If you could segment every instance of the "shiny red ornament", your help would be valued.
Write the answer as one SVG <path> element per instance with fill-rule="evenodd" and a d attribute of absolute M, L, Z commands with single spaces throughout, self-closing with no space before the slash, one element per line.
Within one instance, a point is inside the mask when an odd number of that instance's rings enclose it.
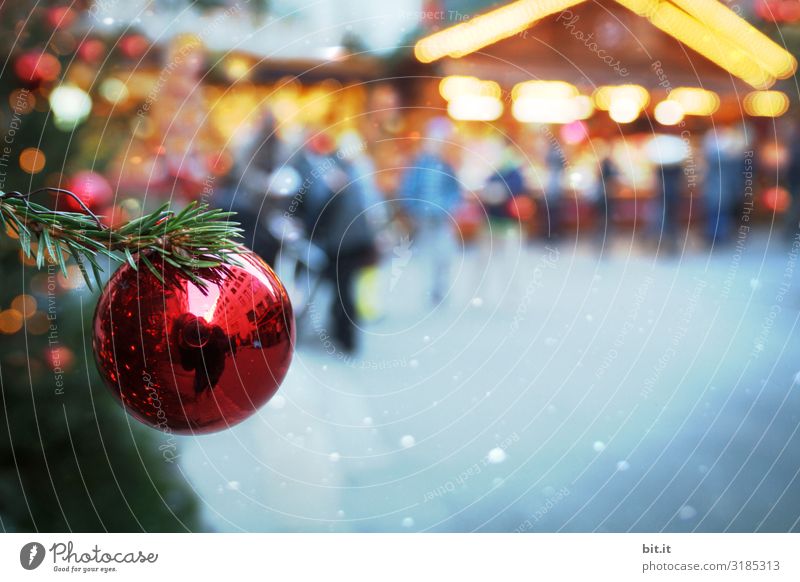
<path fill-rule="evenodd" d="M 95 211 L 113 202 L 114 196 L 114 191 L 108 180 L 102 175 L 92 171 L 85 170 L 74 173 L 67 184 L 67 189 L 73 192 L 91 210 Z M 83 210 L 74 198 L 59 193 L 59 208 L 62 204 L 66 209 L 78 212 Z"/>
<path fill-rule="evenodd" d="M 126 264 L 114 273 L 103 292 L 95 312 L 93 345 L 98 368 L 108 387 L 133 417 L 150 426 L 168 432 L 193 434 L 213 432 L 228 428 L 246 419 L 273 396 L 286 375 L 293 355 L 294 323 L 292 308 L 284 287 L 269 267 L 253 253 L 238 256 L 240 265 L 229 265 L 226 271 L 201 270 L 197 274 L 207 287 L 204 291 L 167 264 L 160 268 L 166 284 L 162 284 L 145 265 L 136 270 Z"/>
<path fill-rule="evenodd" d="M 97 39 L 86 39 L 78 46 L 77 53 L 79 58 L 90 64 L 96 64 L 104 57 L 106 49 L 105 44 L 101 41 Z"/>
<path fill-rule="evenodd" d="M 36 83 L 53 81 L 57 79 L 61 72 L 61 64 L 55 56 L 49 53 L 35 50 L 24 53 L 17 58 L 14 64 L 14 70 L 16 74 L 22 81 Z"/>
<path fill-rule="evenodd" d="M 138 59 L 142 57 L 149 48 L 149 42 L 143 35 L 133 34 L 124 37 L 119 40 L 119 47 L 124 56 L 130 59 Z"/>
<path fill-rule="evenodd" d="M 77 13 L 69 7 L 59 6 L 58 6 L 47 9 L 45 13 L 46 20 L 51 27 L 55 29 L 61 29 L 70 27 L 75 21 L 77 17 Z"/>

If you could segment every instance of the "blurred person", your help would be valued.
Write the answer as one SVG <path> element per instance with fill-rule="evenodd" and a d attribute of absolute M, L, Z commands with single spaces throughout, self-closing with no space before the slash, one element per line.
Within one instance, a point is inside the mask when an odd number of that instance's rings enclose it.
<path fill-rule="evenodd" d="M 597 223 L 596 230 L 596 236 L 602 250 L 608 245 L 614 233 L 614 207 L 617 184 L 618 171 L 611 158 L 611 152 L 602 152 L 598 169 L 597 181 L 593 195 L 595 203 L 595 214 Z"/>
<path fill-rule="evenodd" d="M 522 235 L 522 221 L 527 219 L 533 208 L 532 200 L 527 197 L 522 162 L 516 148 L 510 141 L 506 141 L 500 154 L 500 158 L 495 169 L 487 178 L 478 195 L 489 222 L 481 238 L 481 257 L 483 265 L 481 277 L 487 287 L 486 295 L 494 301 L 499 301 L 503 293 L 510 290 L 509 287 L 521 247 Z M 484 276 L 491 271 L 491 276 Z"/>
<path fill-rule="evenodd" d="M 785 219 L 785 234 L 786 238 L 791 240 L 797 232 L 800 225 L 800 121 L 796 121 L 794 125 L 791 137 L 789 140 L 788 165 L 786 174 L 791 201 Z"/>
<path fill-rule="evenodd" d="M 365 139 L 355 130 L 348 130 L 339 135 L 337 156 L 350 166 L 352 179 L 357 182 L 362 193 L 366 219 L 375 235 L 376 261 L 374 265 L 368 265 L 360 272 L 356 286 L 357 292 L 357 311 L 362 318 L 373 321 L 379 319 L 385 312 L 384 300 L 390 290 L 390 276 L 383 272 L 381 263 L 389 263 L 378 259 L 387 255 L 392 247 L 397 245 L 398 237 L 391 226 L 392 218 L 391 207 L 386 201 L 377 183 L 375 163 L 368 152 Z"/>
<path fill-rule="evenodd" d="M 729 240 L 734 231 L 733 222 L 738 212 L 738 205 L 742 188 L 745 138 L 743 128 L 728 126 L 708 130 L 703 139 L 702 147 L 706 168 L 703 190 L 705 210 L 705 235 L 707 242 L 711 245 Z"/>
<path fill-rule="evenodd" d="M 660 229 L 661 238 L 667 252 L 675 252 L 677 245 L 680 196 L 682 191 L 683 177 L 683 170 L 681 164 L 661 164 L 658 170 L 659 183 L 660 187 L 657 191 L 657 199 L 661 198 Z M 658 221 L 655 226 L 658 227 Z"/>
<path fill-rule="evenodd" d="M 453 167 L 444 159 L 443 150 L 452 130 L 448 120 L 436 117 L 428 123 L 421 151 L 413 160 L 401 179 L 400 196 L 406 209 L 413 221 L 417 240 L 415 245 L 431 256 L 431 298 L 436 305 L 445 298 L 449 285 L 450 272 L 457 246 L 453 226 L 453 215 L 461 203 L 461 189 Z"/>
<path fill-rule="evenodd" d="M 548 147 L 545 159 L 547 171 L 547 179 L 545 193 L 546 208 L 547 212 L 546 239 L 557 240 L 561 237 L 563 228 L 564 199 L 563 183 L 564 167 L 566 163 L 565 153 L 553 134 Z"/>
<path fill-rule="evenodd" d="M 274 118 L 267 111 L 256 126 L 251 137 L 240 149 L 235 157 L 232 169 L 223 179 L 218 188 L 214 189 L 212 202 L 216 207 L 237 212 L 236 219 L 243 230 L 244 244 L 274 268 L 281 245 L 280 234 L 270 231 L 270 222 L 276 214 L 283 214 L 289 198 L 300 188 L 300 178 L 296 170 L 286 164 L 282 145 L 275 132 Z"/>
<path fill-rule="evenodd" d="M 507 143 L 503 149 L 497 168 L 488 178 L 479 195 L 490 220 L 498 221 L 501 226 L 508 226 L 508 222 L 517 222 L 514 209 L 514 199 L 526 193 L 521 162 L 514 147 L 511 143 Z"/>
<path fill-rule="evenodd" d="M 679 206 L 684 183 L 684 163 L 691 152 L 689 146 L 679 136 L 660 134 L 650 139 L 645 146 L 645 153 L 655 167 L 655 185 L 648 229 L 650 237 L 664 247 L 667 253 L 673 253 L 676 249 L 678 232 Z"/>
<path fill-rule="evenodd" d="M 358 179 L 354 166 L 337 153 L 335 141 L 327 132 L 321 131 L 312 135 L 296 160 L 296 166 L 303 179 L 303 186 L 297 196 L 298 203 L 297 215 L 304 225 L 310 243 L 324 252 L 329 261 L 322 277 L 333 285 L 334 295 L 330 308 L 331 336 L 343 352 L 352 353 L 357 347 L 358 314 L 356 304 L 356 277 L 360 270 L 375 261 L 375 242 L 373 230 L 367 216 L 368 204 L 362 181 Z"/>

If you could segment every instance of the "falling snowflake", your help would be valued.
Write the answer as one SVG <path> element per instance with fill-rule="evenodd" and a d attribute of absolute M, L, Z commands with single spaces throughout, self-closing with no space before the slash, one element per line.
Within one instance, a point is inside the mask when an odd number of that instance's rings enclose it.
<path fill-rule="evenodd" d="M 404 448 L 409 448 L 413 447 L 416 443 L 414 436 L 410 435 L 404 435 L 400 440 L 400 445 Z"/>
<path fill-rule="evenodd" d="M 694 518 L 698 514 L 695 508 L 689 505 L 684 505 L 686 506 L 681 507 L 678 514 L 681 520 L 689 520 Z"/>
<path fill-rule="evenodd" d="M 489 463 L 496 464 L 502 463 L 506 460 L 507 456 L 506 452 L 500 447 L 496 447 L 489 451 L 487 458 Z"/>

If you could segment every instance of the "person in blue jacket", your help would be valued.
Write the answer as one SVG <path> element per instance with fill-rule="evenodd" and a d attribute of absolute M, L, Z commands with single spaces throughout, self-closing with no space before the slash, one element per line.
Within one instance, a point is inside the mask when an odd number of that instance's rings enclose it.
<path fill-rule="evenodd" d="M 400 187 L 400 196 L 404 206 L 415 225 L 415 240 L 411 243 L 431 258 L 431 298 L 436 305 L 445 298 L 449 285 L 450 270 L 456 250 L 454 214 L 462 202 L 461 187 L 453 168 L 444 158 L 443 151 L 450 133 L 449 122 L 438 118 L 428 124 L 421 150 L 404 172 Z"/>

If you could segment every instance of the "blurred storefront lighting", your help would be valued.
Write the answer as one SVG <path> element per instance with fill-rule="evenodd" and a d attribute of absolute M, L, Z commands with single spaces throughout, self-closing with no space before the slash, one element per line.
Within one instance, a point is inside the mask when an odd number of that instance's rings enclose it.
<path fill-rule="evenodd" d="M 239 81 L 247 78 L 251 71 L 251 63 L 247 58 L 234 55 L 235 56 L 230 56 L 225 60 L 224 67 L 225 75 L 232 81 Z"/>
<path fill-rule="evenodd" d="M 415 47 L 415 56 L 423 63 L 431 62 L 446 56 L 457 58 L 461 57 L 525 30 L 538 20 L 583 2 L 585 0 L 519 0 L 444 30 L 435 33 L 418 41 Z"/>
<path fill-rule="evenodd" d="M 630 97 L 624 96 L 612 100 L 609 110 L 609 117 L 614 121 L 621 124 L 630 123 L 636 120 L 642 112 L 642 107 L 638 101 Z"/>
<path fill-rule="evenodd" d="M 728 41 L 750 53 L 763 67 L 772 76 L 782 79 L 790 77 L 797 70 L 797 61 L 791 54 L 743 19 L 732 10 L 716 0 L 670 0 L 676 5 L 698 20 L 704 23 Z"/>
<path fill-rule="evenodd" d="M 788 97 L 785 93 L 778 91 L 755 91 L 746 95 L 743 102 L 744 108 L 746 113 L 752 116 L 765 117 L 778 117 L 786 113 L 789 107 L 789 101 Z"/>
<path fill-rule="evenodd" d="M 578 89 L 572 84 L 562 81 L 534 80 L 518 83 L 512 90 L 512 98 L 516 99 L 521 97 L 536 98 L 569 99 L 579 95 Z"/>
<path fill-rule="evenodd" d="M 608 85 L 597 88 L 594 92 L 592 97 L 596 108 L 605 111 L 609 111 L 615 101 L 623 100 L 636 103 L 639 109 L 643 109 L 648 105 L 650 98 L 648 90 L 640 85 L 627 84 L 625 85 Z"/>
<path fill-rule="evenodd" d="M 618 4 L 649 20 L 656 27 L 675 38 L 730 73 L 758 89 L 766 89 L 772 86 L 777 78 L 788 78 L 797 70 L 797 61 L 791 54 L 751 25 L 732 10 L 715 0 L 615 0 Z M 444 57 L 459 58 L 525 30 L 541 18 L 580 4 L 586 0 L 519 0 L 425 37 L 418 41 L 415 47 L 415 57 L 425 64 Z"/>
<path fill-rule="evenodd" d="M 526 123 L 544 123 L 567 124 L 580 120 L 588 119 L 594 113 L 594 107 L 591 100 L 588 96 L 580 95 L 578 89 L 572 84 L 562 81 L 548 81 L 534 80 L 517 84 L 512 90 L 513 104 L 512 113 L 518 121 Z"/>
<path fill-rule="evenodd" d="M 470 76 L 453 75 L 443 78 L 440 82 L 439 87 L 439 91 L 441 95 L 445 100 L 450 101 L 458 97 L 470 95 L 473 96 L 484 96 L 499 99 L 501 95 L 501 88 L 496 82 L 488 80 L 483 80 Z"/>
<path fill-rule="evenodd" d="M 663 125 L 668 126 L 676 125 L 683 120 L 685 113 L 683 108 L 679 102 L 668 99 L 657 104 L 654 110 L 654 115 L 657 122 Z"/>
<path fill-rule="evenodd" d="M 448 103 L 447 111 L 449 116 L 455 120 L 470 121 L 493 121 L 499 118 L 503 112 L 503 104 L 501 100 L 491 96 L 473 95 L 463 95 L 455 98 Z"/>
<path fill-rule="evenodd" d="M 775 78 L 756 61 L 750 51 L 734 44 L 674 5 L 666 2 L 660 2 L 649 20 L 657 27 L 710 60 L 725 70 L 756 88 L 767 88 L 775 82 Z"/>
<path fill-rule="evenodd" d="M 679 103 L 683 110 L 685 115 L 696 116 L 706 116 L 711 115 L 719 109 L 720 103 L 720 98 L 715 92 L 699 88 L 689 87 L 677 87 L 670 92 L 668 99 Z"/>

